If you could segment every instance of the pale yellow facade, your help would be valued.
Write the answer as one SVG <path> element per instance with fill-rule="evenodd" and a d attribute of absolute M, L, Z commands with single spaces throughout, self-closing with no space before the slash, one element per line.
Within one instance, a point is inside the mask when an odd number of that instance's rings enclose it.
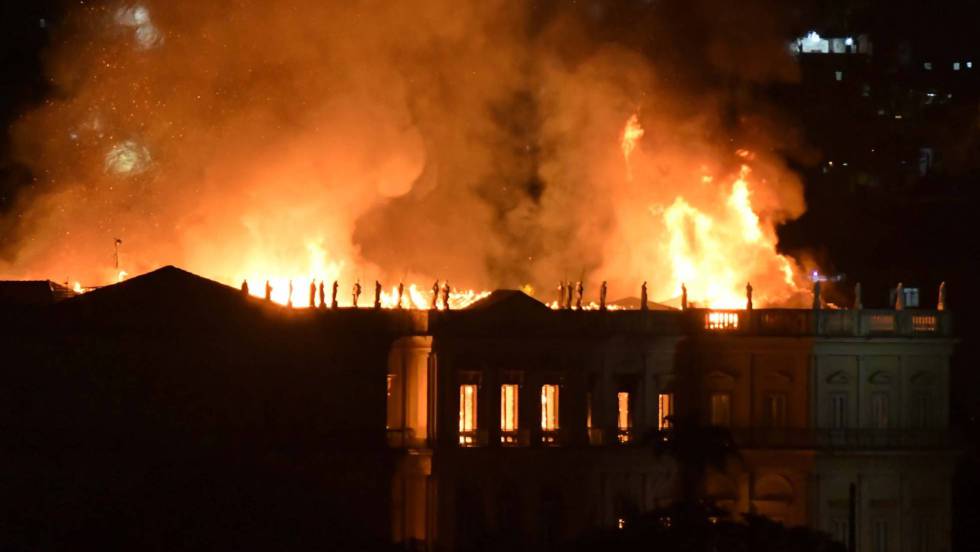
<path fill-rule="evenodd" d="M 644 434 L 661 426 L 665 408 L 731 429 L 741 452 L 725 471 L 708 473 L 702 492 L 736 515 L 747 512 L 762 514 L 790 525 L 810 525 L 846 542 L 850 523 L 850 487 L 855 486 L 855 531 L 860 551 L 948 552 L 950 539 L 950 484 L 955 454 L 948 433 L 949 360 L 953 347 L 947 313 L 931 311 L 733 311 L 723 324 L 715 324 L 708 311 L 602 312 L 549 311 L 518 298 L 485 312 L 434 314 L 421 331 L 397 341 L 389 355 L 388 443 L 404 450 L 393 484 L 393 539 L 422 541 L 434 549 L 452 549 L 475 537 L 548 545 L 597 525 L 614 527 L 632 513 L 668 504 L 675 495 L 677 470 L 670 458 L 658 458 L 637 443 Z M 504 385 L 517 392 L 516 425 L 501 429 Z M 464 423 L 460 407 L 468 408 L 462 388 L 476 392 L 471 421 Z M 547 395 L 557 404 L 557 418 L 548 409 Z"/>

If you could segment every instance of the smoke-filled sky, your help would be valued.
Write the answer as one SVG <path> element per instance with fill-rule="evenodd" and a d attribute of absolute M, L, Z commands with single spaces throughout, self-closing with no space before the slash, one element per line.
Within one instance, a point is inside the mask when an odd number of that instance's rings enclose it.
<path fill-rule="evenodd" d="M 782 159 L 800 147 L 790 127 L 764 100 L 766 85 L 795 80 L 798 69 L 786 46 L 795 29 L 785 2 L 688 0 L 582 2 L 313 0 L 149 1 L 76 4 L 56 28 L 44 63 L 54 91 L 43 104 L 23 114 L 10 131 L 13 157 L 31 169 L 37 183 L 19 194 L 1 220 L 0 277 L 66 279 L 93 286 L 115 280 L 114 239 L 122 239 L 120 268 L 134 275 L 169 263 L 229 283 L 277 276 L 386 282 L 449 279 L 455 286 L 479 288 L 531 286 L 548 290 L 560 280 L 610 281 L 611 297 L 636 295 L 641 281 L 650 281 L 652 300 L 675 297 L 681 279 L 702 281 L 729 268 L 703 252 L 713 241 L 738 241 L 729 195 L 743 163 L 751 165 L 750 200 L 763 232 L 763 246 L 739 246 L 723 252 L 741 286 L 750 278 L 758 291 L 781 284 L 781 261 L 772 253 L 773 227 L 804 212 L 801 186 Z M 635 114 L 644 132 L 627 164 L 620 144 L 627 120 Z M 679 248 L 698 261 L 699 277 L 685 275 L 674 259 Z M 706 216 L 716 224 L 710 231 L 698 225 Z"/>

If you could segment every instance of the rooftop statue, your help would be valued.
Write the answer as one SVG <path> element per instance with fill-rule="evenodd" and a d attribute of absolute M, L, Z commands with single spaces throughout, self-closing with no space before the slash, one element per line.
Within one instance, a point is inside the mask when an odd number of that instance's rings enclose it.
<path fill-rule="evenodd" d="M 356 281 L 353 287 L 352 298 L 352 303 L 354 308 L 358 308 L 358 303 L 359 297 L 361 293 L 361 286 L 359 282 L 360 281 Z"/>
<path fill-rule="evenodd" d="M 648 309 L 648 300 L 647 283 L 645 280 L 642 284 L 641 288 L 640 305 L 640 309 L 644 311 Z"/>
<path fill-rule="evenodd" d="M 337 280 L 335 280 L 332 287 L 331 308 L 337 308 L 337 296 L 338 292 L 339 284 Z"/>

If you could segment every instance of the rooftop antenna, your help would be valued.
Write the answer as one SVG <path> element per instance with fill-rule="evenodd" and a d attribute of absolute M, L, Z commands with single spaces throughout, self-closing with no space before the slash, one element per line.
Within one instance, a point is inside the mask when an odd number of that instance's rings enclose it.
<path fill-rule="evenodd" d="M 115 268 L 117 272 L 119 269 L 119 247 L 122 243 L 122 240 L 119 238 L 115 238 L 114 243 L 114 258 Z"/>

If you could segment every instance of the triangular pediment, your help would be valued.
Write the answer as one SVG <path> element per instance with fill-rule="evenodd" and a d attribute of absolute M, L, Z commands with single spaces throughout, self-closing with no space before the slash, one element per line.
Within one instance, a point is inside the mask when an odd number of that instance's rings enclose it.
<path fill-rule="evenodd" d="M 909 381 L 913 384 L 918 385 L 932 385 L 937 381 L 938 377 L 934 372 L 930 371 L 919 371 L 911 376 Z"/>
<path fill-rule="evenodd" d="M 836 371 L 828 376 L 825 381 L 829 384 L 845 384 L 849 383 L 849 379 L 847 375 L 844 371 Z"/>
<path fill-rule="evenodd" d="M 892 375 L 888 372 L 880 370 L 873 373 L 869 376 L 868 381 L 873 384 L 888 384 L 892 382 Z"/>
<path fill-rule="evenodd" d="M 520 313 L 530 311 L 539 313 L 551 311 L 549 307 L 519 290 L 509 290 L 505 289 L 494 291 L 484 298 L 464 309 L 468 311 L 491 313 Z"/>
<path fill-rule="evenodd" d="M 768 372 L 764 375 L 766 379 L 771 381 L 783 384 L 789 384 L 793 382 L 793 378 L 791 373 L 784 371 L 777 370 L 775 371 Z"/>
<path fill-rule="evenodd" d="M 719 381 L 734 382 L 735 378 L 735 374 L 726 371 L 718 370 L 713 370 L 706 375 L 707 379 L 712 380 Z"/>

